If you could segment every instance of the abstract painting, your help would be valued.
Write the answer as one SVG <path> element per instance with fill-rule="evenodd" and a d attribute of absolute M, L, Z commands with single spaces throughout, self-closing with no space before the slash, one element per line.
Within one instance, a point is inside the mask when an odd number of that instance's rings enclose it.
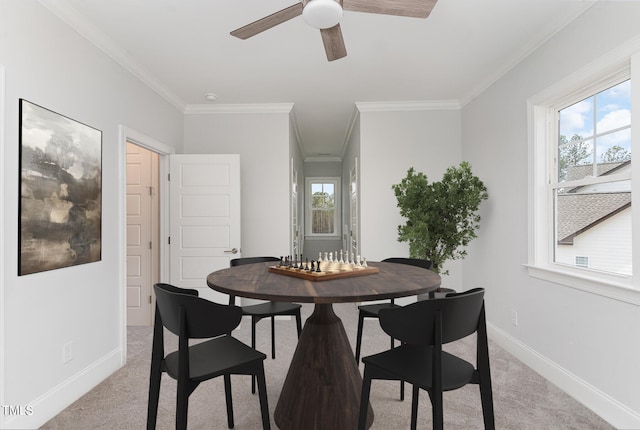
<path fill-rule="evenodd" d="M 20 165 L 19 250 L 18 275 L 24 275 L 93 262 L 101 261 L 102 175 L 102 133 L 103 132 L 20 98 Z"/>

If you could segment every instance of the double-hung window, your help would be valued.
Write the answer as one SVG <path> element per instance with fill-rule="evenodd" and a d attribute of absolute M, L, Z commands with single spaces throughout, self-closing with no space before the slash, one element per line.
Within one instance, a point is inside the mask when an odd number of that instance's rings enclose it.
<path fill-rule="evenodd" d="M 632 75 L 628 60 L 617 68 L 608 67 L 606 73 L 592 73 L 587 77 L 568 79 L 529 100 L 530 157 L 529 266 L 530 275 L 555 282 L 608 295 L 618 287 L 632 287 L 633 264 L 632 169 Z"/>
<path fill-rule="evenodd" d="M 606 87 L 589 96 L 557 109 L 557 153 L 553 162 L 554 174 L 550 181 L 549 192 L 553 202 L 553 261 L 557 264 L 567 265 L 620 275 L 632 275 L 631 210 L 631 119 L 630 79 L 625 79 L 621 82 L 605 82 Z M 584 264 L 585 258 L 590 262 L 588 266 Z"/>
<path fill-rule="evenodd" d="M 340 236 L 340 178 L 336 177 L 310 177 L 306 178 L 307 198 L 307 236 Z"/>

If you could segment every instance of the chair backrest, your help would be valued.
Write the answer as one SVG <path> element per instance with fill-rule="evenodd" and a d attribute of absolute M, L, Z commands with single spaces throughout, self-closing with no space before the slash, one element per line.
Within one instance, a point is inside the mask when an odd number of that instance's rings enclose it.
<path fill-rule="evenodd" d="M 186 290 L 167 284 L 154 284 L 156 296 L 156 304 L 162 324 L 173 333 L 180 336 L 181 320 L 186 324 L 186 333 L 189 338 L 209 338 L 227 334 L 238 326 L 242 317 L 242 309 L 236 306 L 219 304 L 197 297 L 197 290 Z"/>
<path fill-rule="evenodd" d="M 409 265 L 424 268 L 424 269 L 431 270 L 433 266 L 432 262 L 429 260 L 423 259 L 409 258 L 405 258 L 394 257 L 390 258 L 387 258 L 381 261 Z"/>
<path fill-rule="evenodd" d="M 186 294 L 190 295 L 197 296 L 199 295 L 198 291 L 194 289 L 186 289 L 177 287 L 170 284 L 162 283 L 158 283 L 155 285 L 157 285 L 161 288 L 166 291 L 177 293 Z"/>
<path fill-rule="evenodd" d="M 230 266 L 237 266 L 246 264 L 250 264 L 262 262 L 271 262 L 280 261 L 280 258 L 268 256 L 264 256 L 262 257 L 249 257 L 232 259 L 230 262 Z"/>
<path fill-rule="evenodd" d="M 424 346 L 433 345 L 436 341 L 436 325 L 441 326 L 441 343 L 443 344 L 457 340 L 472 334 L 477 330 L 483 310 L 484 300 L 484 289 L 477 288 L 465 292 L 449 294 L 445 297 L 436 299 L 422 300 L 406 306 L 393 309 L 384 309 L 379 312 L 380 325 L 386 333 L 404 343 Z"/>

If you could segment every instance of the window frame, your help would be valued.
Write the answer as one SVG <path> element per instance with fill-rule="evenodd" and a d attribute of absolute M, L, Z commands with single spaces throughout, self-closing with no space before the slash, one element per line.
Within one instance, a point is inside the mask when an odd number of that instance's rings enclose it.
<path fill-rule="evenodd" d="M 341 237 L 341 203 L 340 191 L 341 177 L 305 177 L 305 189 L 306 193 L 305 202 L 306 213 L 305 217 L 306 223 L 305 231 L 306 236 L 316 239 L 323 239 L 321 238 L 333 239 Z M 334 217 L 334 233 L 313 233 L 312 228 L 312 199 L 313 201 L 312 185 L 321 183 L 325 184 L 330 183 L 334 185 L 335 202 Z"/>
<path fill-rule="evenodd" d="M 554 262 L 554 223 L 553 184 L 557 183 L 558 125 L 558 110 L 628 79 L 632 79 L 631 101 L 632 109 L 632 147 L 640 147 L 638 136 L 633 133 L 634 124 L 640 124 L 638 120 L 640 107 L 637 102 L 640 95 L 640 91 L 633 86 L 633 80 L 640 88 L 640 54 L 628 53 L 624 56 L 616 52 L 617 58 L 604 58 L 553 85 L 527 100 L 529 158 L 528 197 L 529 206 L 528 215 L 528 261 L 526 265 L 529 276 L 573 288 L 640 305 L 640 290 L 634 273 L 640 269 L 640 247 L 633 250 L 632 257 L 634 270 L 631 276 L 599 272 L 588 268 L 574 267 Z M 631 183 L 632 195 L 638 195 L 638 181 L 640 164 L 632 163 Z M 632 230 L 633 244 L 640 243 L 640 217 L 634 213 L 632 217 Z"/>

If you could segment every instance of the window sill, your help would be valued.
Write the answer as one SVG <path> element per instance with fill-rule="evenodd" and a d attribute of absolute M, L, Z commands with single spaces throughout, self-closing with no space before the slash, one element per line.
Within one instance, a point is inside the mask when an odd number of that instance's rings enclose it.
<path fill-rule="evenodd" d="M 640 305 L 640 290 L 633 287 L 632 278 L 630 277 L 607 275 L 596 272 L 590 272 L 579 270 L 574 270 L 558 266 L 545 266 L 523 265 L 528 268 L 529 276 L 531 277 L 543 280 L 579 290 L 636 305 Z"/>

